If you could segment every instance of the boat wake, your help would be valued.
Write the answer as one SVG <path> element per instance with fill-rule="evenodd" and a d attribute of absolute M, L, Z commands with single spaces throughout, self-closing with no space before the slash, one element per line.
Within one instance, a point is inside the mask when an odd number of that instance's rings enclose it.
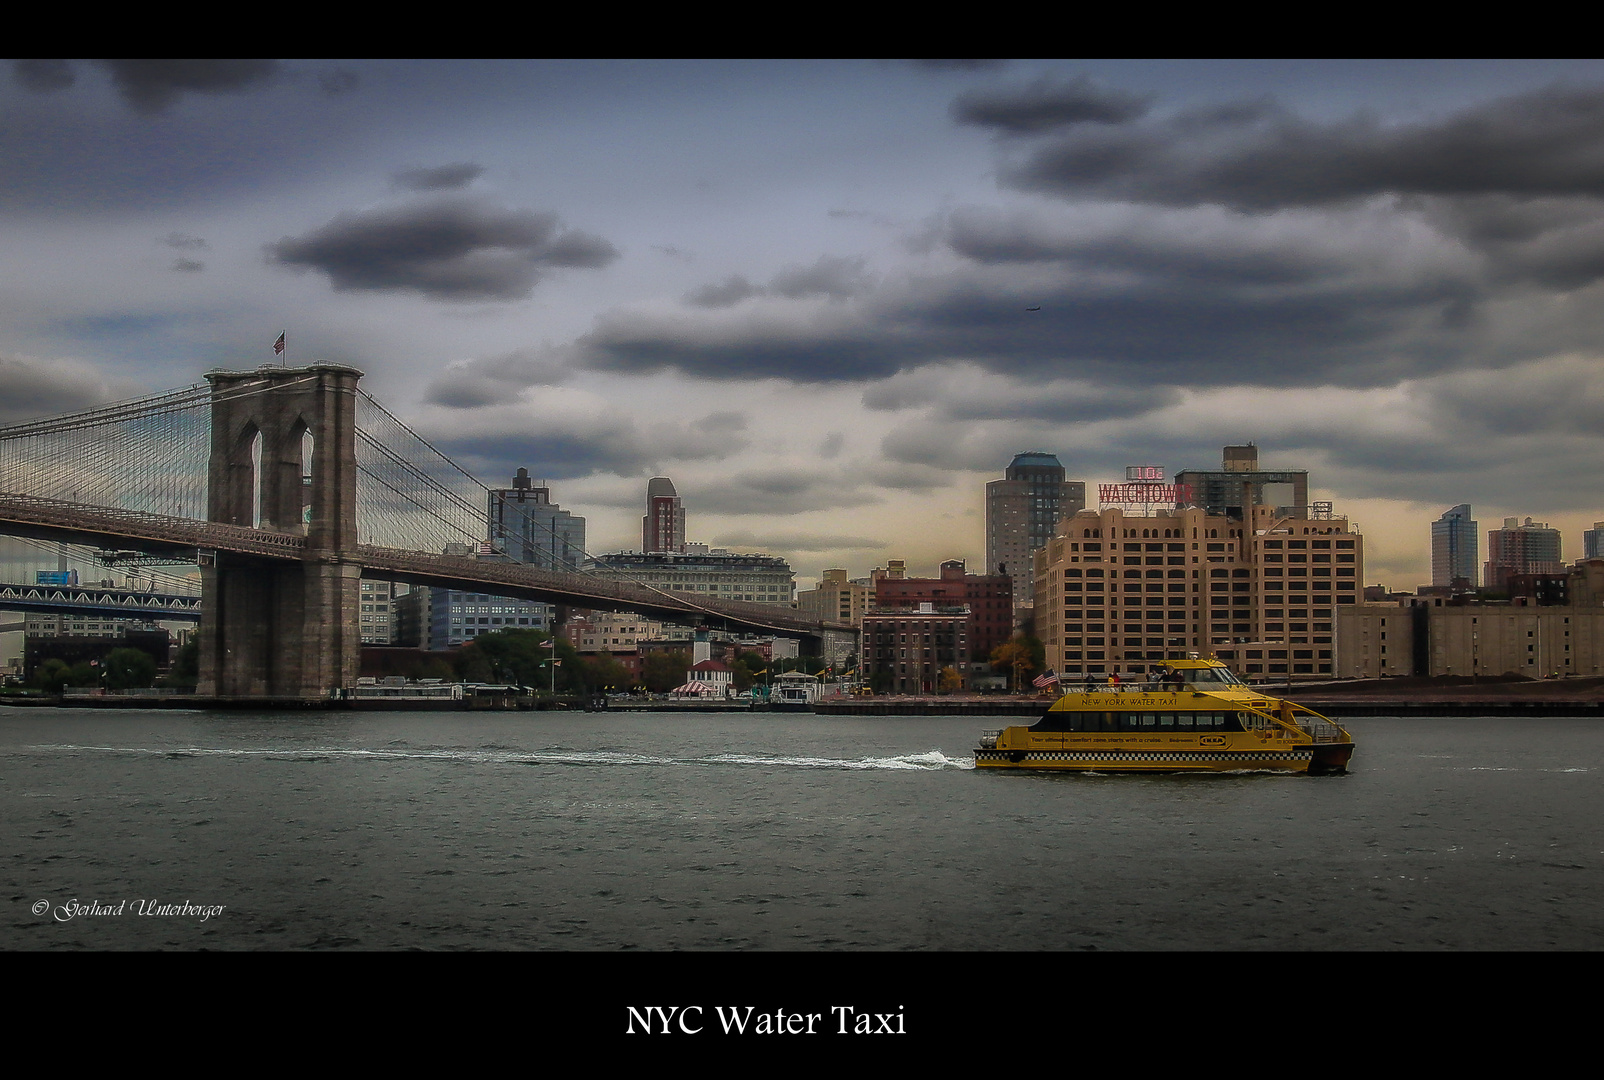
<path fill-rule="evenodd" d="M 120 754 L 159 757 L 180 760 L 210 757 L 255 758 L 291 762 L 324 762 L 340 760 L 425 761 L 488 765 L 563 766 L 745 766 L 863 770 L 933 771 L 974 768 L 972 757 L 951 758 L 938 750 L 886 757 L 830 758 L 775 754 L 720 754 L 708 756 L 666 756 L 606 750 L 575 750 L 562 748 L 522 751 L 500 746 L 474 748 L 442 747 L 396 749 L 364 749 L 321 747 L 283 748 L 218 748 L 196 747 L 145 748 L 53 744 L 28 747 L 34 751 Z"/>

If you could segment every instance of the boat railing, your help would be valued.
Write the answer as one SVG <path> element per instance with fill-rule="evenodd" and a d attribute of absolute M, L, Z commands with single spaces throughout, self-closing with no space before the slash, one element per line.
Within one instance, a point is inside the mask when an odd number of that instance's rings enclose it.
<path fill-rule="evenodd" d="M 1344 743 L 1350 741 L 1347 733 L 1331 720 L 1311 712 L 1299 712 L 1292 717 L 1293 722 L 1309 734 L 1315 743 Z"/>
<path fill-rule="evenodd" d="M 995 749 L 997 741 L 1001 733 L 1000 729 L 994 730 L 984 730 L 980 733 L 979 740 L 979 747 L 982 749 Z"/>

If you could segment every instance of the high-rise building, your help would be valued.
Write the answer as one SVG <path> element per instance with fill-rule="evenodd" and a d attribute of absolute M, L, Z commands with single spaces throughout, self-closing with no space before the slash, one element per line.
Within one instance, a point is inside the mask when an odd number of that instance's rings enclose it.
<path fill-rule="evenodd" d="M 512 480 L 512 488 L 489 490 L 487 502 L 487 535 L 493 547 L 517 562 L 547 570 L 576 572 L 585 558 L 586 521 L 552 503 L 548 486 L 534 486 L 526 469 L 520 468 Z"/>
<path fill-rule="evenodd" d="M 1504 528 L 1488 532 L 1488 559 L 1484 567 L 1484 587 L 1490 590 L 1506 592 L 1511 576 L 1533 574 L 1558 574 L 1563 572 L 1560 532 L 1544 523 L 1535 523 L 1528 516 L 1522 524 L 1516 517 L 1504 518 Z"/>
<path fill-rule="evenodd" d="M 1060 520 L 1072 516 L 1085 507 L 1085 482 L 1065 480 L 1066 471 L 1055 455 L 1038 451 L 1018 453 L 1005 471 L 1005 478 L 987 484 L 986 575 L 1006 575 L 1014 579 L 1015 623 L 1022 623 L 1029 615 L 1032 600 L 1031 559 L 1051 539 Z"/>
<path fill-rule="evenodd" d="M 646 499 L 647 510 L 642 523 L 642 553 L 684 553 L 686 543 L 686 517 L 683 503 L 670 479 L 666 477 L 654 477 L 649 480 Z"/>
<path fill-rule="evenodd" d="M 1476 589 L 1480 571 L 1478 524 L 1471 516 L 1470 504 L 1460 504 L 1445 512 L 1431 527 L 1432 555 L 1432 586 L 1437 587 Z"/>
<path fill-rule="evenodd" d="M 1240 521 L 1245 519 L 1245 507 L 1268 506 L 1288 516 L 1303 517 L 1310 513 L 1307 470 L 1263 470 L 1259 468 L 1257 447 L 1250 444 L 1224 447 L 1221 471 L 1187 470 L 1175 475 L 1175 484 L 1189 486 L 1192 492 L 1191 503 L 1210 514 Z"/>
<path fill-rule="evenodd" d="M 1593 529 L 1583 531 L 1584 549 L 1583 557 L 1587 559 L 1604 558 L 1604 522 L 1595 522 Z"/>

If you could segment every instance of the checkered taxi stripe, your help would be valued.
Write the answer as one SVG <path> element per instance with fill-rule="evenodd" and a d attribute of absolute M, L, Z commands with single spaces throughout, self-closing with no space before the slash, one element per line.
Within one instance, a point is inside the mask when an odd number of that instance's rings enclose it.
<path fill-rule="evenodd" d="M 1306 749 L 1283 751 L 1133 751 L 1123 750 L 1041 751 L 1025 753 L 1021 762 L 1014 762 L 1012 753 L 980 750 L 976 752 L 977 763 L 991 763 L 1027 765 L 1060 763 L 1153 764 L 1182 763 L 1186 764 L 1223 763 L 1242 766 L 1265 764 L 1307 762 L 1312 758 L 1312 752 Z"/>

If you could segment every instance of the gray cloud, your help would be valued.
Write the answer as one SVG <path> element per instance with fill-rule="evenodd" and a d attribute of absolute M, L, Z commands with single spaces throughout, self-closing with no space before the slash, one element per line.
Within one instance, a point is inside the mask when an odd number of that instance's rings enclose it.
<path fill-rule="evenodd" d="M 1138 119 L 1146 114 L 1151 104 L 1151 95 L 1140 95 L 1099 87 L 1084 75 L 1062 83 L 1043 78 L 1025 87 L 968 90 L 953 101 L 951 109 L 954 119 L 961 123 L 991 127 L 1008 134 L 1033 134 L 1081 124 L 1119 125 Z"/>
<path fill-rule="evenodd" d="M 157 113 L 165 111 L 184 93 L 222 94 L 239 92 L 254 88 L 275 76 L 280 70 L 279 61 L 265 59 L 109 59 L 97 61 L 110 71 L 115 85 L 126 103 L 138 112 Z"/>
<path fill-rule="evenodd" d="M 181 258 L 174 261 L 171 268 L 173 271 L 186 272 L 198 272 L 204 270 L 205 264 L 197 260 L 186 258 Z"/>
<path fill-rule="evenodd" d="M 732 306 L 750 297 L 764 295 L 766 290 L 753 284 L 741 275 L 732 275 L 721 283 L 709 284 L 701 287 L 686 296 L 685 301 L 692 305 L 711 308 Z"/>
<path fill-rule="evenodd" d="M 486 171 L 483 166 L 473 162 L 460 162 L 429 168 L 421 167 L 398 171 L 391 176 L 396 188 L 413 191 L 432 191 L 461 189 L 467 187 Z"/>
<path fill-rule="evenodd" d="M 753 297 L 774 296 L 795 299 L 818 296 L 840 301 L 867 293 L 873 288 L 874 280 L 867 270 L 865 258 L 824 255 L 810 266 L 788 266 L 775 275 L 767 287 L 757 286 L 742 275 L 730 275 L 724 282 L 705 285 L 687 295 L 684 301 L 694 306 L 712 308 L 731 307 Z"/>
<path fill-rule="evenodd" d="M 824 296 L 834 300 L 844 300 L 867 292 L 873 285 L 872 277 L 866 272 L 866 260 L 861 257 L 845 257 L 822 256 L 810 267 L 795 266 L 787 268 L 778 273 L 771 282 L 770 289 L 775 294 L 794 299 L 811 296 Z"/>
<path fill-rule="evenodd" d="M 448 197 L 341 215 L 325 226 L 302 237 L 286 237 L 267 248 L 270 259 L 289 268 L 318 270 L 327 273 L 335 290 L 412 290 L 433 299 L 452 301 L 518 300 L 528 296 L 547 268 L 599 268 L 617 259 L 619 252 L 604 238 L 574 230 L 564 230 L 555 214 L 511 209 L 468 197 Z"/>
<path fill-rule="evenodd" d="M 865 407 L 877 411 L 927 410 L 927 414 L 944 422 L 999 419 L 1034 420 L 1063 423 L 1102 419 L 1114 415 L 1133 417 L 1174 405 L 1182 398 L 1179 390 L 1172 386 L 1137 386 L 1058 380 L 1024 384 L 1014 379 L 1002 379 L 973 365 L 955 366 L 929 366 L 906 371 L 868 387 L 861 398 Z M 901 460 L 919 461 L 917 456 Z"/>
<path fill-rule="evenodd" d="M 1604 196 L 1604 89 L 1556 87 L 1475 106 L 1440 120 L 1387 126 L 1368 114 L 1330 123 L 1310 121 L 1268 102 L 1188 112 L 1145 125 L 1079 130 L 1041 146 L 1021 165 L 1007 172 L 1007 182 L 1016 187 L 1065 197 L 1114 199 L 1175 205 L 1212 203 L 1254 212 L 1293 206 L 1316 206 L 1382 195 Z"/>
<path fill-rule="evenodd" d="M 815 468 L 801 469 L 778 469 L 759 472 L 749 472 L 723 477 L 716 487 L 697 492 L 695 504 L 697 511 L 729 515 L 781 515 L 876 504 L 882 501 L 881 496 L 842 476 L 828 475 Z"/>
<path fill-rule="evenodd" d="M 504 394 L 489 402 L 465 402 L 440 391 L 432 403 L 443 411 L 430 410 L 416 425 L 436 445 L 456 459 L 475 462 L 483 475 L 500 475 L 525 466 L 535 475 L 563 480 L 606 472 L 622 476 L 654 475 L 683 462 L 722 460 L 745 452 L 752 441 L 743 434 L 748 421 L 735 412 L 713 412 L 692 421 L 665 420 L 643 426 L 601 398 L 565 387 L 514 399 Z"/>
<path fill-rule="evenodd" d="M 1485 290 L 1473 277 L 1427 259 L 1415 266 L 1406 259 L 1390 274 L 1362 273 L 1364 261 L 1386 257 L 1376 248 L 1332 256 L 1324 267 L 1320 255 L 1245 249 L 1232 254 L 1236 281 L 1206 273 L 1209 265 L 1227 261 L 1180 237 L 1157 236 L 1134 242 L 1108 241 L 1073 264 L 1040 266 L 1045 260 L 964 267 L 876 290 L 837 311 L 821 310 L 815 301 L 764 300 L 704 314 L 622 311 L 599 316 L 594 330 L 578 341 L 587 365 L 606 370 L 653 371 L 673 368 L 709 378 L 777 377 L 800 382 L 873 381 L 928 364 L 966 360 L 994 370 L 1050 378 L 1073 377 L 1126 384 L 1199 383 L 1263 379 L 1275 384 L 1387 380 L 1450 363 L 1458 351 L 1471 346 Z"/>
<path fill-rule="evenodd" d="M 748 427 L 745 417 L 736 412 L 722 411 L 710 414 L 686 425 L 670 422 L 652 425 L 647 432 L 643 445 L 648 447 L 654 471 L 658 471 L 661 463 L 670 461 L 721 460 L 743 451 L 751 445 L 751 440 L 741 434 Z"/>
<path fill-rule="evenodd" d="M 560 385 L 568 380 L 572 364 L 571 349 L 543 347 L 517 350 L 504 354 L 451 364 L 426 388 L 425 397 L 426 402 L 454 409 L 471 409 L 507 403 L 518 398 L 531 387 Z"/>
<path fill-rule="evenodd" d="M 0 422 L 11 423 L 30 418 L 60 414 L 91 407 L 113 399 L 117 394 L 131 392 L 130 385 L 119 381 L 114 383 L 103 374 L 85 365 L 69 360 L 41 360 L 0 353 L 0 387 L 4 387 L 4 393 L 0 393 Z"/>
<path fill-rule="evenodd" d="M 12 61 L 14 80 L 25 89 L 36 92 L 49 92 L 64 89 L 73 85 L 76 79 L 75 74 L 66 59 L 17 59 Z"/>

